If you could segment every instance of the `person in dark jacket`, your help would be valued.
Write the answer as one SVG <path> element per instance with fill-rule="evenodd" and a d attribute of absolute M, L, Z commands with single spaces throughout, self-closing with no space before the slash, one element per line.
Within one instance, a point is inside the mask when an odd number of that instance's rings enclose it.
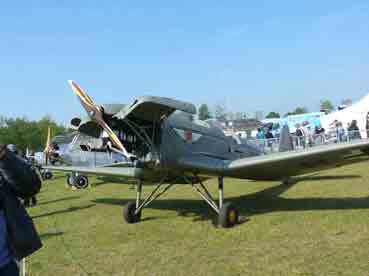
<path fill-rule="evenodd" d="M 361 136 L 360 131 L 357 125 L 357 121 L 356 120 L 352 120 L 352 121 L 347 130 L 348 130 L 348 133 L 350 140 L 357 139 L 361 139 Z"/>
<path fill-rule="evenodd" d="M 34 196 L 24 198 L 23 203 L 25 207 L 37 206 L 37 199 L 35 195 L 32 195 Z M 14 144 L 10 144 L 8 145 L 7 146 L 8 150 L 15 154 L 16 155 L 21 158 L 27 163 L 29 163 L 25 156 L 20 155 L 18 151 L 16 146 Z M 29 165 L 31 165 L 30 163 Z"/>
<path fill-rule="evenodd" d="M 24 220 L 17 226 L 17 215 L 26 213 L 23 206 L 18 203 L 18 197 L 23 198 L 36 194 L 41 189 L 41 182 L 37 174 L 33 171 L 31 167 L 9 150 L 6 145 L 0 144 L 0 190 L 1 194 L 0 201 L 0 276 L 19 276 L 19 271 L 14 259 L 20 260 L 34 252 L 41 247 L 41 243 L 32 223 Z M 30 233 L 35 240 L 28 240 Z M 24 230 L 28 230 L 31 224 L 31 232 L 25 232 Z M 15 206 L 14 211 L 8 206 Z M 26 237 L 18 234 L 20 233 L 26 234 Z M 13 211 L 15 217 L 10 217 Z M 18 206 L 23 209 L 16 209 Z M 16 204 L 10 205 L 15 202 Z"/>
<path fill-rule="evenodd" d="M 267 143 L 268 147 L 272 150 L 270 151 L 273 151 L 273 147 L 274 141 L 275 143 L 274 137 L 271 131 L 271 128 L 268 128 L 265 134 L 265 139 L 267 139 Z"/>

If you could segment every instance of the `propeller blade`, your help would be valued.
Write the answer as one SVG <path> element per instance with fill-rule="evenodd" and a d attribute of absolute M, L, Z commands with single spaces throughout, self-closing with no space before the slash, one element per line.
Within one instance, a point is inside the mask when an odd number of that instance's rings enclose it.
<path fill-rule="evenodd" d="M 47 139 L 44 151 L 45 159 L 45 164 L 48 165 L 49 156 L 52 149 L 51 148 L 51 130 L 49 126 L 48 129 Z"/>
<path fill-rule="evenodd" d="M 71 87 L 73 91 L 80 101 L 82 105 L 86 111 L 89 117 L 94 120 L 103 121 L 102 110 L 100 106 L 95 105 L 93 101 L 88 95 L 78 84 L 71 80 L 67 81 Z"/>
<path fill-rule="evenodd" d="M 96 105 L 93 101 L 88 95 L 78 84 L 71 80 L 67 81 L 71 87 L 73 91 L 79 99 L 82 105 L 86 111 L 91 120 L 95 121 L 108 135 L 112 143 L 120 150 L 122 154 L 128 157 L 134 156 L 127 152 L 124 146 L 114 132 L 105 121 L 103 117 L 103 110 L 100 106 Z"/>

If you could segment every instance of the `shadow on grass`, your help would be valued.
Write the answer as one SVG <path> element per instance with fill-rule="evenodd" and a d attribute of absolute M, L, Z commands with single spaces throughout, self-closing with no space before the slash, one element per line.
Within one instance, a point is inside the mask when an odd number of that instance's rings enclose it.
<path fill-rule="evenodd" d="M 268 188 L 256 193 L 226 199 L 226 201 L 233 202 L 239 211 L 241 218 L 241 224 L 248 222 L 250 217 L 254 215 L 273 212 L 294 211 L 329 210 L 341 210 L 364 209 L 369 209 L 369 197 L 355 198 L 348 197 L 340 198 L 314 198 L 310 197 L 304 198 L 284 198 L 279 196 L 297 183 L 290 184 L 282 184 Z M 217 217 L 209 206 L 202 200 L 190 199 L 174 199 L 176 200 L 167 199 L 165 200 L 156 200 L 147 208 L 154 209 L 177 211 L 179 216 L 188 217 L 193 217 L 193 221 L 211 220 L 214 225 L 218 225 Z M 92 201 L 97 204 L 124 205 L 133 199 L 100 198 Z M 355 178 L 358 176 L 344 176 L 343 178 L 338 176 L 326 176 L 319 179 L 336 179 Z"/>
<path fill-rule="evenodd" d="M 64 232 L 55 232 L 53 233 L 46 233 L 40 234 L 40 236 L 41 240 L 45 241 L 46 240 L 54 237 L 59 236 L 64 234 Z"/>
<path fill-rule="evenodd" d="M 98 183 L 94 183 L 94 185 L 100 185 L 106 183 L 121 183 L 133 185 L 137 184 L 137 180 L 135 179 L 123 177 L 111 176 L 99 176 L 96 178 L 102 182 Z"/>
<path fill-rule="evenodd" d="M 337 180 L 354 179 L 361 178 L 361 176 L 359 175 L 342 175 L 338 176 L 330 175 L 325 176 L 317 175 L 306 175 L 308 176 L 295 177 L 292 179 L 298 181 L 296 182 L 303 181 L 312 181 L 331 180 Z"/>
<path fill-rule="evenodd" d="M 64 201 L 72 200 L 74 199 L 78 199 L 81 197 L 77 196 L 69 196 L 71 197 L 67 197 L 54 200 L 47 201 L 43 202 L 40 202 L 36 205 L 45 205 L 59 202 Z"/>
<path fill-rule="evenodd" d="M 109 183 L 118 184 L 129 185 L 130 189 L 135 189 L 136 185 L 138 184 L 138 180 L 132 178 L 119 176 L 99 176 L 96 178 L 98 181 L 92 183 L 92 186 L 97 186 Z M 142 183 L 145 186 L 150 186 L 157 185 L 157 183 L 153 182 L 146 182 L 146 181 Z"/>
<path fill-rule="evenodd" d="M 34 219 L 46 217 L 56 215 L 73 212 L 82 210 L 91 208 L 92 207 L 96 206 L 96 204 L 90 204 L 90 205 L 78 207 L 71 207 L 67 209 L 63 210 L 56 211 L 43 214 L 31 217 Z"/>

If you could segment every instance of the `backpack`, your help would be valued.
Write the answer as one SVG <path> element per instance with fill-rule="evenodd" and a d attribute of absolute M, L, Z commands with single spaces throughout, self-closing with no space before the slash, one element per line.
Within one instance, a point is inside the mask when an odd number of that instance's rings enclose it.
<path fill-rule="evenodd" d="M 29 164 L 27 164 L 23 159 L 8 151 L 7 152 L 0 161 L 0 178 L 2 178 L 2 182 L 18 197 L 25 198 L 33 196 L 39 192 L 41 188 L 41 182 L 39 176 Z"/>

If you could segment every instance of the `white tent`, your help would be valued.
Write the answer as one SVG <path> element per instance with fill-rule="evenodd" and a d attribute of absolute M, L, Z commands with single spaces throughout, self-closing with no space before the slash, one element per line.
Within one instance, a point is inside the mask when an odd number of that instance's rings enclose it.
<path fill-rule="evenodd" d="M 356 120 L 358 127 L 361 131 L 361 135 L 363 138 L 367 138 L 366 126 L 367 122 L 367 116 L 369 112 L 369 94 L 363 98 L 358 102 L 342 110 L 336 111 L 321 117 L 321 121 L 322 127 L 328 130 L 332 128 L 332 123 L 336 120 L 342 123 L 345 128 L 354 120 Z"/>

